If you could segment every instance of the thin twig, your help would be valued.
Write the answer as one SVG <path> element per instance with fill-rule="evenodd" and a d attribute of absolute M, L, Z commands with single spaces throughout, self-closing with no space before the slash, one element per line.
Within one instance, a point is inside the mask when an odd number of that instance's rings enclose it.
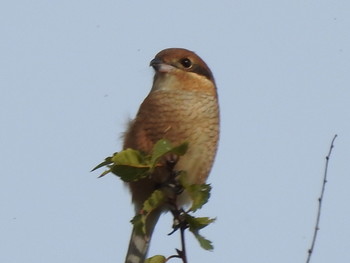
<path fill-rule="evenodd" d="M 318 208 L 316 221 L 314 231 L 313 237 L 310 249 L 308 251 L 308 256 L 306 262 L 307 263 L 309 263 L 311 259 L 311 256 L 314 250 L 315 245 L 318 231 L 319 231 L 319 226 L 321 214 L 322 205 L 323 197 L 324 199 L 325 186 L 327 182 L 327 177 L 329 161 L 332 151 L 332 150 L 334 147 L 334 142 L 337 136 L 338 135 L 334 135 L 334 136 L 331 143 L 328 154 L 326 157 L 326 161 L 325 165 L 323 181 L 320 197 L 318 199 Z"/>
<path fill-rule="evenodd" d="M 187 227 L 188 226 L 181 226 L 180 232 L 181 236 L 182 249 L 181 254 L 183 262 L 183 263 L 187 263 L 186 247 L 185 246 L 185 231 Z"/>
<path fill-rule="evenodd" d="M 181 193 L 184 189 L 179 188 L 178 183 L 176 182 L 170 185 L 172 185 L 172 190 L 174 191 L 175 195 L 171 198 L 168 199 L 168 203 L 170 207 L 170 211 L 172 212 L 174 221 L 173 230 L 172 232 L 167 235 L 171 235 L 178 230 L 180 230 L 181 246 L 181 251 L 180 249 L 176 249 L 177 255 L 173 255 L 167 258 L 166 262 L 173 258 L 181 258 L 183 263 L 187 263 L 187 259 L 185 241 L 185 231 L 188 227 L 188 223 L 185 219 L 184 214 L 185 213 L 183 209 L 178 207 L 177 202 L 177 198 Z"/>

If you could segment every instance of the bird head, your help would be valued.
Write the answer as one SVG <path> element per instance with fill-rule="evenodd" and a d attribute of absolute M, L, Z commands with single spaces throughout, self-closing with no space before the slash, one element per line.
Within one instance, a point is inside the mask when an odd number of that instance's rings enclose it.
<path fill-rule="evenodd" d="M 215 81 L 211 71 L 205 62 L 197 55 L 193 52 L 186 49 L 178 48 L 170 48 L 160 51 L 150 63 L 150 66 L 154 67 L 155 73 L 154 82 L 152 90 L 165 89 L 163 88 L 172 89 L 189 90 L 216 93 Z"/>

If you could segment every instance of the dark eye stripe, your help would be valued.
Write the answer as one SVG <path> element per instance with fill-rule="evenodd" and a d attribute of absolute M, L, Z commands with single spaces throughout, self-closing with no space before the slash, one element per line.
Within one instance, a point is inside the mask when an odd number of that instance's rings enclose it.
<path fill-rule="evenodd" d="M 191 69 L 190 71 L 198 74 L 204 76 L 210 80 L 214 81 L 213 76 L 209 68 L 200 66 L 198 64 L 194 64 Z"/>

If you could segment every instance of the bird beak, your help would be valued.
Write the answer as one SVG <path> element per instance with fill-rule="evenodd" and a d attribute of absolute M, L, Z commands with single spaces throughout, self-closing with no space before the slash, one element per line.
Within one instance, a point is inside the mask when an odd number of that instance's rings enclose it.
<path fill-rule="evenodd" d="M 151 60 L 150 65 L 151 66 L 153 67 L 155 71 L 159 72 L 163 72 L 165 73 L 169 72 L 175 68 L 171 65 L 164 62 L 161 59 L 157 58 L 153 58 L 155 59 Z"/>

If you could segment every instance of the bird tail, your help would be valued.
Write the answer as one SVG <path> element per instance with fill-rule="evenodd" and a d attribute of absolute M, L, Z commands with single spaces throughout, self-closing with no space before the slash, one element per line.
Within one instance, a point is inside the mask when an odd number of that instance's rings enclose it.
<path fill-rule="evenodd" d="M 129 244 L 128 251 L 126 257 L 125 263 L 144 263 L 145 260 L 147 255 L 152 235 L 153 231 L 161 213 L 160 211 L 154 211 L 147 217 L 146 228 L 146 235 L 138 233 L 140 231 L 137 231 L 134 226 L 133 228 Z"/>

